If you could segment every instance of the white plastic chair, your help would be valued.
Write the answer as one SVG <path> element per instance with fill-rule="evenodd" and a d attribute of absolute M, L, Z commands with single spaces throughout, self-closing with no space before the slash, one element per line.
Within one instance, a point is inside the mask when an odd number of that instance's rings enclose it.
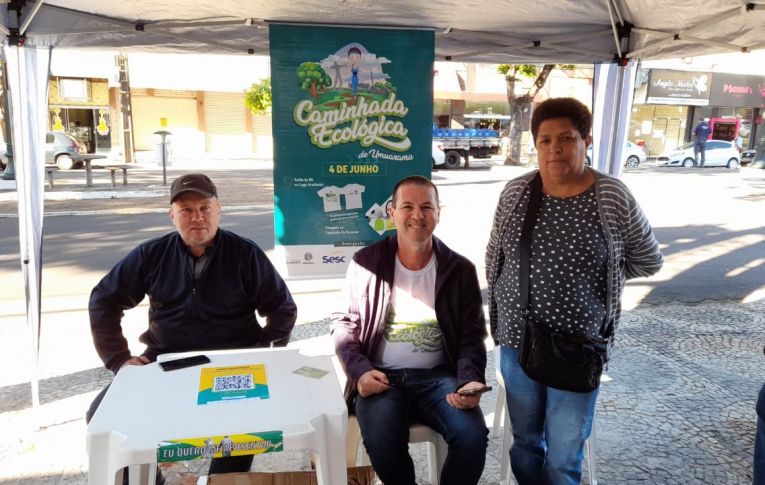
<path fill-rule="evenodd" d="M 501 356 L 498 345 L 494 350 L 496 378 L 498 383 L 497 397 L 492 434 L 493 437 L 497 437 L 502 422 L 504 419 L 504 428 L 501 457 L 500 480 L 500 485 L 508 485 L 515 482 L 514 477 L 511 483 L 511 479 L 509 451 L 512 443 L 512 432 L 509 415 L 506 404 L 506 394 L 504 381 L 502 377 L 499 361 Z M 594 417 L 590 436 L 585 443 L 585 457 L 587 462 L 589 481 L 589 485 L 597 485 L 595 446 L 596 440 L 596 429 Z M 607 375 L 603 374 L 601 382 L 606 382 L 611 380 Z"/>
<path fill-rule="evenodd" d="M 409 443 L 427 443 L 428 469 L 428 479 L 432 485 L 436 485 L 440 483 L 440 473 L 446 458 L 448 451 L 448 447 L 445 441 L 441 435 L 430 427 L 420 424 L 412 424 L 409 430 Z M 356 458 L 360 448 L 361 450 L 362 458 L 362 464 L 366 466 L 370 464 L 368 455 L 363 447 L 360 430 L 356 416 L 349 415 L 348 421 L 346 443 L 346 454 L 347 466 L 351 467 L 356 465 Z"/>
<path fill-rule="evenodd" d="M 130 465 L 127 467 L 128 471 L 129 485 L 151 485 L 155 484 L 157 467 L 153 464 L 140 464 L 138 465 Z M 123 476 L 125 469 L 122 469 L 116 473 L 115 481 L 115 485 L 121 485 L 123 482 Z"/>

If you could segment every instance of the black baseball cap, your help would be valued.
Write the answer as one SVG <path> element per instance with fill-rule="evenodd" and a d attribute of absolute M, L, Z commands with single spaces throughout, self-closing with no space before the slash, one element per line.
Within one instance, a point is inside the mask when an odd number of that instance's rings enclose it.
<path fill-rule="evenodd" d="M 206 175 L 197 173 L 183 175 L 177 178 L 172 182 L 170 196 L 171 203 L 181 194 L 189 191 L 198 193 L 208 198 L 217 197 L 217 190 L 215 184 Z"/>

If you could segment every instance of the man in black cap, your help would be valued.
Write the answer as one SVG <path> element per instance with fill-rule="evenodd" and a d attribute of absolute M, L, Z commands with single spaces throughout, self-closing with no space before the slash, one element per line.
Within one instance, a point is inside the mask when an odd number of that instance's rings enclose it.
<path fill-rule="evenodd" d="M 124 257 L 93 289 L 89 303 L 91 329 L 96 350 L 107 368 L 116 373 L 125 365 L 144 365 L 154 361 L 159 354 L 192 351 L 279 346 L 286 345 L 296 319 L 296 306 L 286 285 L 263 251 L 254 242 L 219 228 L 221 209 L 215 184 L 205 174 L 187 174 L 174 179 L 171 189 L 169 214 L 176 231 L 140 244 Z M 131 353 L 121 327 L 123 311 L 137 306 L 148 294 L 149 300 L 149 327 L 139 338 L 147 347 L 140 356 Z M 213 460 L 209 473 L 249 471 L 253 456 L 235 456 Z M 91 419 L 108 388 L 97 396 L 86 415 L 87 421 Z M 264 318 L 265 326 L 257 320 L 256 311 Z"/>

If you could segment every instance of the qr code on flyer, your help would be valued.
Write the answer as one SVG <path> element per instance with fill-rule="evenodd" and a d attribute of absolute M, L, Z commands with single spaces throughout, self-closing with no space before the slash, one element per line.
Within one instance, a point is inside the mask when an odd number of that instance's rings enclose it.
<path fill-rule="evenodd" d="M 255 388 L 252 374 L 243 374 L 240 375 L 215 376 L 214 379 L 213 391 L 216 392 L 235 391 L 252 389 Z"/>

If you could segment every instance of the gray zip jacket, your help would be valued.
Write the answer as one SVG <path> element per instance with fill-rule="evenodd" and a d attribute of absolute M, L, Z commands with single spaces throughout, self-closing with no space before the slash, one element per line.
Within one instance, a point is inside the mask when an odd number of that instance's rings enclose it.
<path fill-rule="evenodd" d="M 608 249 L 606 321 L 613 324 L 612 335 L 615 335 L 621 317 L 621 296 L 627 279 L 650 276 L 658 272 L 663 265 L 663 257 L 650 225 L 634 197 L 621 180 L 593 170 L 596 177 L 595 190 L 601 223 Z M 488 288 L 488 300 L 490 324 L 492 337 L 497 341 L 497 302 L 495 296 L 495 285 L 501 273 L 505 258 L 501 243 L 517 204 L 539 170 L 535 170 L 509 181 L 501 193 L 495 214 L 485 259 Z"/>

